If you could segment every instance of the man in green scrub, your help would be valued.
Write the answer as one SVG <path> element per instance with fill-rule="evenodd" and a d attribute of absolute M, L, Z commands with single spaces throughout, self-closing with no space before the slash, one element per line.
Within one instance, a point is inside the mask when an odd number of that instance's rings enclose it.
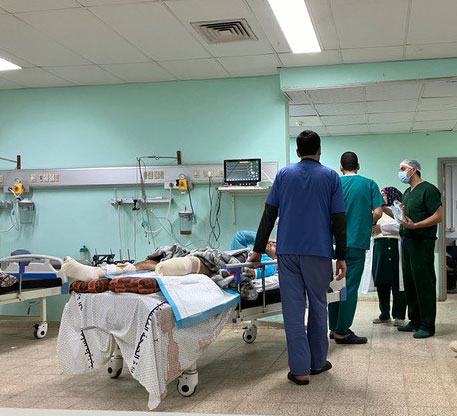
<path fill-rule="evenodd" d="M 343 174 L 341 178 L 344 200 L 346 209 L 347 227 L 347 248 L 346 259 L 347 269 L 346 282 L 347 296 L 346 301 L 337 302 L 329 304 L 329 326 L 331 331 L 330 336 L 338 344 L 362 344 L 367 343 L 367 338 L 357 336 L 350 330 L 355 314 L 358 296 L 358 292 L 364 268 L 366 250 L 369 250 L 372 227 L 381 218 L 384 201 L 378 185 L 372 180 L 356 174 L 360 168 L 357 155 L 352 152 L 345 152 L 341 158 L 341 170 Z"/>
<path fill-rule="evenodd" d="M 402 223 L 400 234 L 402 238 L 402 263 L 405 291 L 408 307 L 408 315 L 410 322 L 406 325 L 397 328 L 400 332 L 414 332 L 414 338 L 426 338 L 435 335 L 436 303 L 436 278 L 434 266 L 434 252 L 437 230 L 437 224 L 441 223 L 443 218 L 443 212 L 440 192 L 435 186 L 421 179 L 421 165 L 415 160 L 404 160 L 400 165 L 399 178 L 401 182 L 410 184 L 410 188 L 405 191 L 403 201 L 406 217 Z"/>

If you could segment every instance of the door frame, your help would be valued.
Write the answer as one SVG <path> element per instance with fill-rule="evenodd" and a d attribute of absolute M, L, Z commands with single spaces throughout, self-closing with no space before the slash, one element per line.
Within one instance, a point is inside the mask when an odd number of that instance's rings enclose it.
<path fill-rule="evenodd" d="M 443 222 L 439 227 L 438 250 L 439 259 L 438 288 L 438 301 L 445 301 L 447 298 L 447 289 L 446 266 L 445 256 L 446 252 L 446 188 L 445 167 L 449 164 L 457 164 L 457 157 L 450 158 L 438 158 L 438 186 L 442 196 L 443 210 Z"/>

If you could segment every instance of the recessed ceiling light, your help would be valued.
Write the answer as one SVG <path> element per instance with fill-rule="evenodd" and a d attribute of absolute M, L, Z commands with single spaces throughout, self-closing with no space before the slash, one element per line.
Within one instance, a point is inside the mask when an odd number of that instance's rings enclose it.
<path fill-rule="evenodd" d="M 303 53 L 321 52 L 321 49 L 306 5 L 304 0 L 268 0 L 271 7 L 292 51 L 294 54 Z"/>
<path fill-rule="evenodd" d="M 4 59 L 0 58 L 0 71 L 14 70 L 21 69 L 22 69 L 21 67 L 10 62 Z"/>

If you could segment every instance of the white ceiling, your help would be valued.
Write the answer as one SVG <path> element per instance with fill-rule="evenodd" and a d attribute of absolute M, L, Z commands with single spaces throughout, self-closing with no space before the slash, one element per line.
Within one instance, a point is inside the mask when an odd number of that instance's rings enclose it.
<path fill-rule="evenodd" d="M 0 89 L 135 82 L 150 82 L 183 79 L 218 78 L 277 74 L 279 67 L 450 57 L 457 57 L 457 26 L 454 19 L 457 14 L 457 0 L 307 0 L 323 51 L 322 53 L 292 55 L 266 0 L 0 0 L 0 56 L 28 69 L 0 73 Z M 189 23 L 197 21 L 242 18 L 247 20 L 259 40 L 210 45 L 195 32 Z"/>
<path fill-rule="evenodd" d="M 291 137 L 296 137 L 302 130 L 311 129 L 324 136 L 351 135 L 358 134 L 457 130 L 457 79 L 443 79 L 439 80 L 408 81 L 351 87 L 322 89 L 302 91 L 285 91 L 290 100 L 289 107 L 289 132 Z"/>

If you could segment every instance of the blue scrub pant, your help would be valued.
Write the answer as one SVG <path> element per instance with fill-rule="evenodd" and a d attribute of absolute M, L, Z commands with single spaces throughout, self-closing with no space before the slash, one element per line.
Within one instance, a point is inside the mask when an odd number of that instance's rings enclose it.
<path fill-rule="evenodd" d="M 333 273 L 331 259 L 323 257 L 299 255 L 278 255 L 278 264 L 281 298 L 287 342 L 290 372 L 297 376 L 310 375 L 310 369 L 319 369 L 325 365 L 327 357 L 329 344 L 328 339 L 327 314 L 327 292 Z M 309 304 L 307 331 L 304 322 L 307 299 Z"/>

